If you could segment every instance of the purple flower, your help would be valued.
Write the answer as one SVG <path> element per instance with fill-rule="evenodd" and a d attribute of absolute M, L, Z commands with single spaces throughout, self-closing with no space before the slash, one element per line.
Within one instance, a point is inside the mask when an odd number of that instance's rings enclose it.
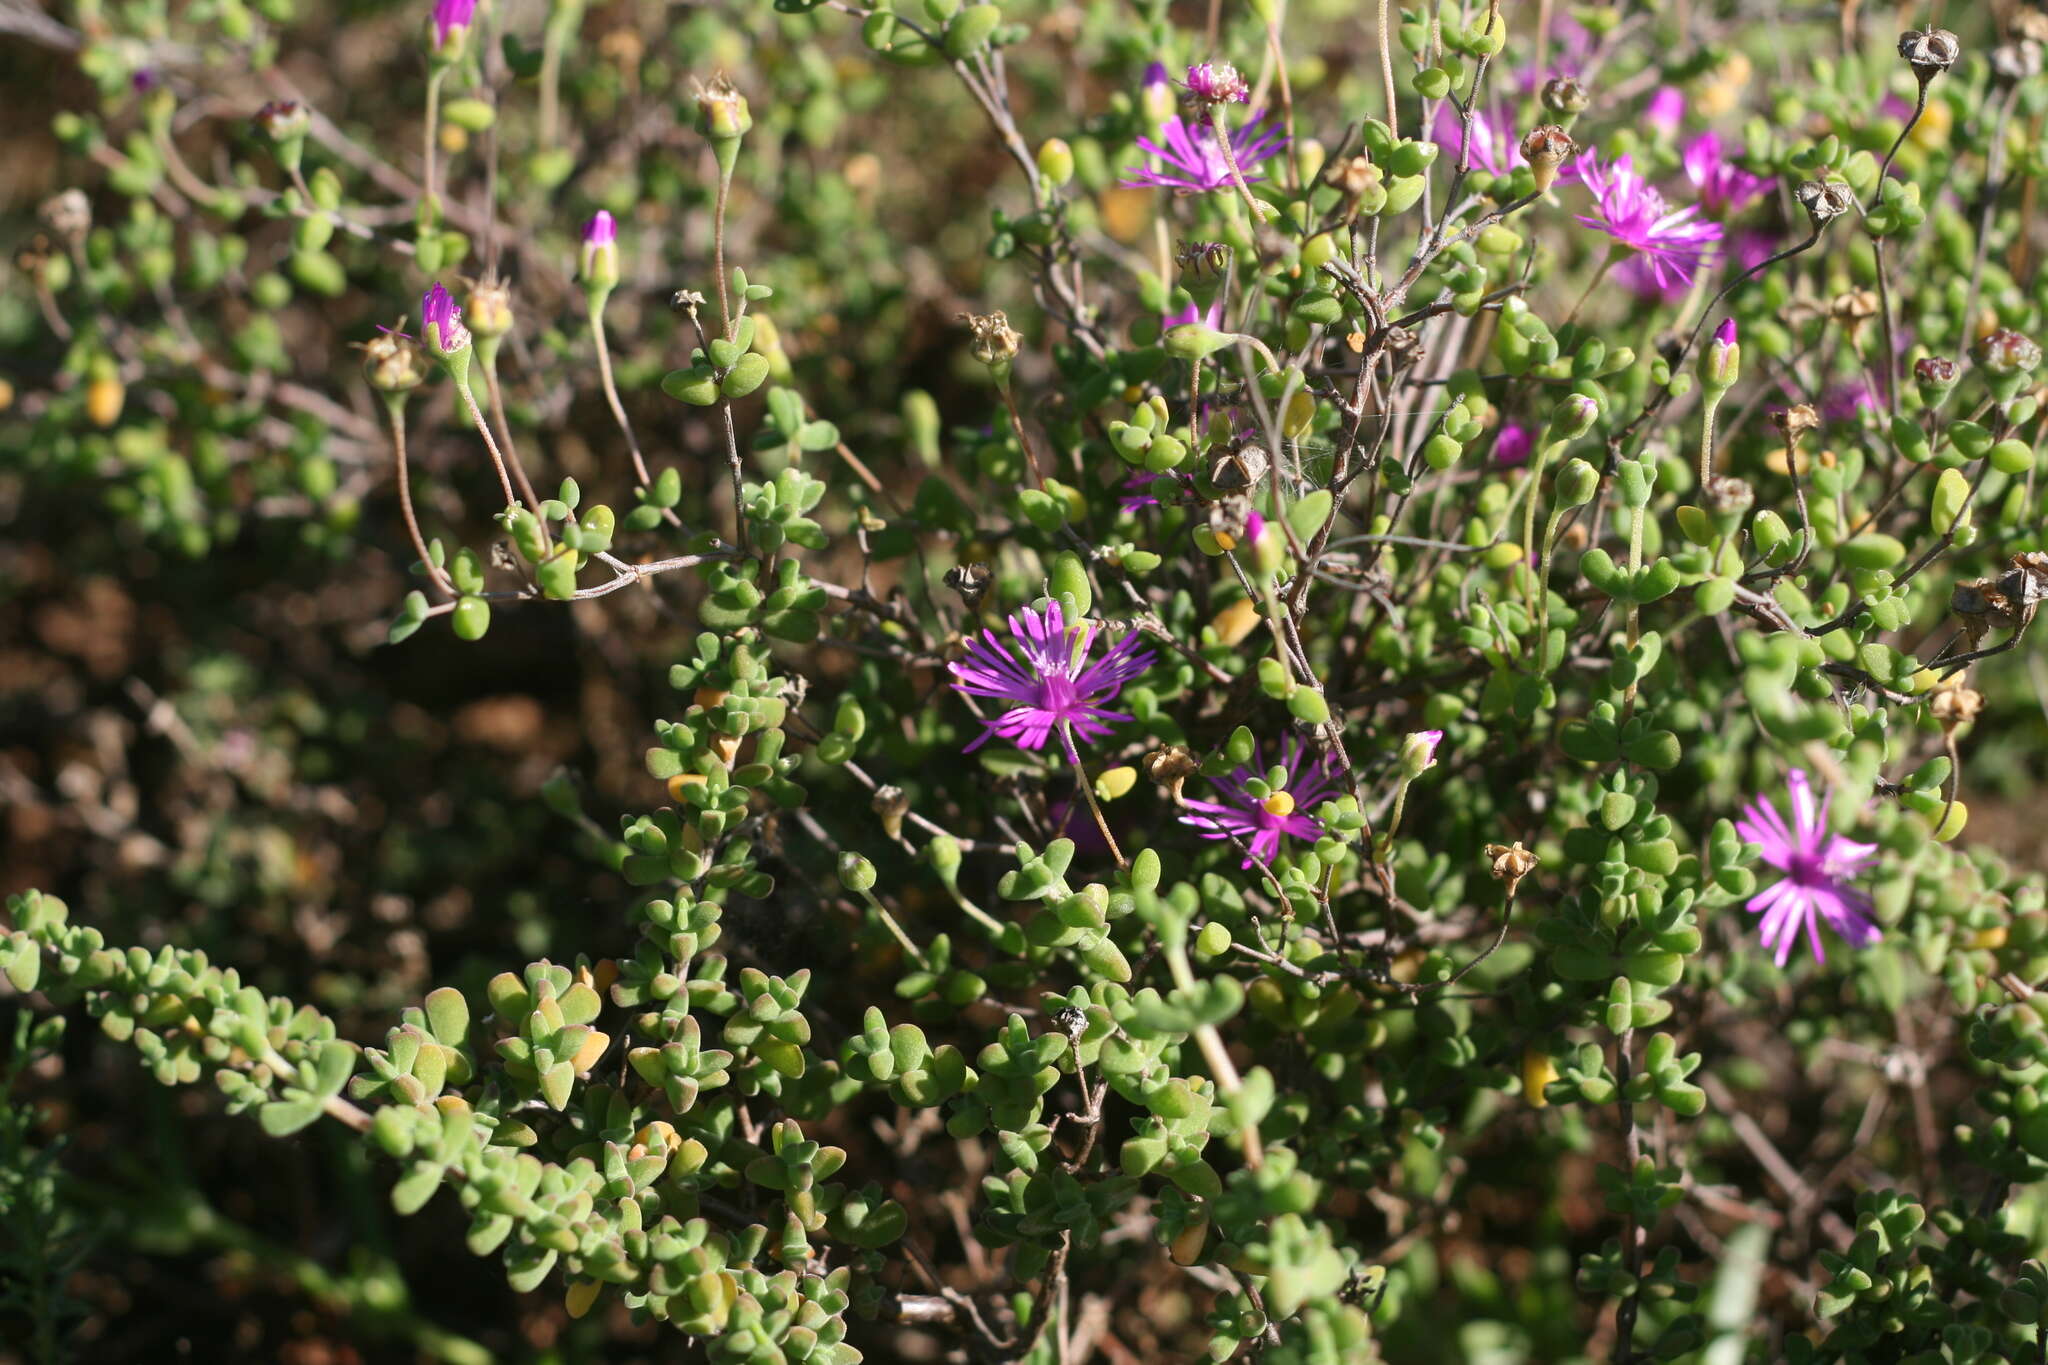
<path fill-rule="evenodd" d="M 617 229 L 613 214 L 601 208 L 586 224 L 582 236 L 580 258 L 580 274 L 585 281 L 607 287 L 615 283 L 618 275 Z"/>
<path fill-rule="evenodd" d="M 1494 465 L 1505 468 L 1515 467 L 1526 463 L 1534 443 L 1534 433 L 1528 426 L 1517 423 L 1502 425 L 1497 436 L 1493 452 Z"/>
<path fill-rule="evenodd" d="M 998 734 L 1023 748 L 1037 751 L 1057 727 L 1070 759 L 1079 762 L 1072 733 L 1092 741 L 1110 733 L 1107 721 L 1131 718 L 1104 708 L 1126 682 L 1148 669 L 1154 656 L 1139 649 L 1136 633 L 1126 635 L 1097 662 L 1086 662 L 1097 624 L 1083 621 L 1070 629 L 1056 600 L 1040 612 L 1027 608 L 1009 617 L 1010 630 L 1023 654 L 1019 659 L 990 629 L 966 641 L 967 658 L 949 665 L 955 687 L 963 693 L 1016 704 L 994 720 L 983 722 L 986 732 L 965 749 L 970 753 Z"/>
<path fill-rule="evenodd" d="M 1185 86 L 1191 96 L 1202 105 L 1213 106 L 1229 103 L 1247 103 L 1250 97 L 1249 85 L 1235 67 L 1227 63 L 1205 63 L 1192 64 L 1187 68 Z"/>
<path fill-rule="evenodd" d="M 421 311 L 423 332 L 431 348 L 443 355 L 463 350 L 470 344 L 470 334 L 461 321 L 461 311 L 445 288 L 437 281 L 423 298 Z"/>
<path fill-rule="evenodd" d="M 1404 739 L 1400 753 L 1400 761 L 1404 774 L 1411 780 L 1435 765 L 1437 751 L 1445 734 L 1442 729 L 1433 729 L 1409 733 Z"/>
<path fill-rule="evenodd" d="M 1136 511 L 1145 507 L 1161 505 L 1160 501 L 1151 491 L 1153 484 L 1159 476 L 1144 470 L 1139 470 L 1124 481 L 1122 487 L 1124 491 L 1120 499 L 1120 508 L 1125 511 Z"/>
<path fill-rule="evenodd" d="M 1518 137 L 1510 120 L 1495 110 L 1475 110 L 1471 123 L 1472 142 L 1470 164 L 1495 176 L 1506 176 L 1516 165 Z M 1464 119 L 1447 100 L 1438 106 L 1432 139 L 1454 166 L 1460 156 L 1464 138 Z"/>
<path fill-rule="evenodd" d="M 1807 774 L 1795 769 L 1786 777 L 1793 805 L 1793 822 L 1789 829 L 1783 816 L 1760 796 L 1746 807 L 1735 827 L 1743 840 L 1760 844 L 1763 861 L 1787 875 L 1748 901 L 1749 912 L 1762 915 L 1761 940 L 1765 949 L 1774 949 L 1777 966 L 1785 966 L 1803 925 L 1817 961 L 1826 961 L 1818 930 L 1820 918 L 1853 947 L 1866 947 L 1883 937 L 1871 914 L 1872 904 L 1866 896 L 1845 886 L 1842 880 L 1859 872 L 1874 856 L 1878 847 L 1835 835 L 1826 827 L 1831 794 L 1816 807 Z"/>
<path fill-rule="evenodd" d="M 1736 166 L 1724 156 L 1719 136 L 1709 130 L 1688 143 L 1683 152 L 1684 173 L 1698 193 L 1702 211 L 1708 218 L 1724 219 L 1746 208 L 1766 193 L 1770 182 Z"/>
<path fill-rule="evenodd" d="M 1162 317 L 1162 329 L 1190 323 L 1198 323 L 1211 328 L 1220 328 L 1222 324 L 1222 303 L 1218 298 L 1205 309 L 1192 300 L 1184 307 Z"/>
<path fill-rule="evenodd" d="M 1266 781 L 1269 769 L 1263 762 L 1262 746 L 1256 749 L 1252 762 L 1215 781 L 1224 801 L 1185 800 L 1181 822 L 1202 832 L 1204 838 L 1221 841 L 1234 835 L 1247 845 L 1252 855 L 1241 864 L 1245 869 L 1276 856 L 1283 835 L 1309 841 L 1323 833 L 1322 821 L 1306 812 L 1334 796 L 1342 775 L 1334 752 L 1320 751 L 1309 762 L 1309 746 L 1292 734 L 1282 743 L 1282 765 L 1286 770 L 1285 788 L 1262 799 L 1253 795 L 1247 784 Z"/>
<path fill-rule="evenodd" d="M 433 15 L 436 48 L 447 47 L 451 34 L 466 30 L 473 20 L 477 0 L 436 0 Z"/>
<path fill-rule="evenodd" d="M 1595 197 L 1594 215 L 1578 215 L 1578 221 L 1608 234 L 1619 245 L 1638 253 L 1658 287 L 1687 283 L 1723 230 L 1717 224 L 1698 220 L 1697 205 L 1675 210 L 1635 170 L 1630 156 L 1621 156 L 1610 166 L 1601 166 L 1595 153 L 1587 151 L 1576 162 L 1579 175 Z"/>
<path fill-rule="evenodd" d="M 1123 185 L 1168 188 L 1184 194 L 1205 193 L 1229 188 L 1232 184 L 1229 168 L 1213 128 L 1205 124 L 1191 124 L 1178 115 L 1168 118 L 1161 127 L 1159 142 L 1140 136 L 1137 145 L 1158 162 L 1135 169 L 1122 180 Z M 1239 170 L 1248 185 L 1265 179 L 1253 169 L 1279 152 L 1286 144 L 1286 137 L 1275 128 L 1263 127 L 1271 116 L 1259 113 L 1230 133 L 1231 147 Z"/>
<path fill-rule="evenodd" d="M 1645 109 L 1644 119 L 1654 129 L 1668 136 L 1676 132 L 1684 117 L 1686 110 L 1686 101 L 1682 92 L 1674 86 L 1662 86 L 1653 94 Z"/>

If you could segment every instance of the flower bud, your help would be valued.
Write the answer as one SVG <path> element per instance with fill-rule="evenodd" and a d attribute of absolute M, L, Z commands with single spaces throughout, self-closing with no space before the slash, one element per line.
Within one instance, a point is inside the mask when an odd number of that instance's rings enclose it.
<path fill-rule="evenodd" d="M 1196 283 L 1212 285 L 1221 281 L 1232 263 L 1232 249 L 1226 244 L 1214 242 L 1199 242 L 1183 240 L 1179 244 L 1175 254 L 1175 262 L 1181 272 L 1182 282 L 1192 290 Z"/>
<path fill-rule="evenodd" d="M 1156 131 L 1176 114 L 1178 102 L 1167 68 L 1156 60 L 1147 67 L 1140 95 L 1141 110 L 1150 127 Z"/>
<path fill-rule="evenodd" d="M 877 880 L 877 873 L 871 861 L 862 855 L 849 851 L 841 855 L 838 864 L 838 873 L 841 883 L 848 890 L 861 895 L 871 891 Z"/>
<path fill-rule="evenodd" d="M 1922 31 L 1908 31 L 1899 36 L 1898 47 L 1899 55 L 1906 59 L 1917 77 L 1923 85 L 1937 75 L 1949 70 L 1960 57 L 1960 43 L 1955 34 L 1942 28 Z"/>
<path fill-rule="evenodd" d="M 1573 77 L 1565 76 L 1549 80 L 1541 89 L 1541 103 L 1547 111 L 1566 117 L 1574 116 L 1582 112 L 1589 106 L 1590 96 L 1580 81 Z"/>
<path fill-rule="evenodd" d="M 1227 63 L 1205 63 L 1193 64 L 1187 68 L 1185 86 L 1192 101 L 1205 113 L 1227 103 L 1247 103 L 1250 97 L 1249 85 L 1235 67 Z"/>
<path fill-rule="evenodd" d="M 422 325 L 427 349 L 437 357 L 445 360 L 467 353 L 471 345 L 471 336 L 461 319 L 461 310 L 456 306 L 452 297 L 440 283 L 436 282 L 422 300 Z"/>
<path fill-rule="evenodd" d="M 1914 375 L 1921 399 L 1928 406 L 1937 405 L 1955 384 L 1960 370 L 1953 360 L 1940 356 L 1925 356 L 1914 364 Z"/>
<path fill-rule="evenodd" d="M 253 121 L 259 132 L 270 142 L 279 165 L 289 173 L 296 173 L 302 161 L 304 141 L 310 126 L 310 114 L 299 102 L 286 100 L 265 103 L 254 116 Z"/>
<path fill-rule="evenodd" d="M 710 83 L 698 85 L 695 92 L 695 102 L 698 115 L 697 126 L 700 133 L 715 142 L 732 142 L 742 137 L 754 126 L 747 100 L 723 74 L 718 74 Z"/>
<path fill-rule="evenodd" d="M 437 65 L 451 65 L 461 57 L 469 26 L 473 23 L 477 0 L 437 0 L 432 14 L 433 34 L 433 59 Z"/>
<path fill-rule="evenodd" d="M 1731 316 L 1723 320 L 1702 355 L 1699 368 L 1699 375 L 1704 386 L 1711 391 L 1724 391 L 1733 385 L 1738 375 L 1741 356 L 1735 319 Z"/>
<path fill-rule="evenodd" d="M 1199 322 L 1179 324 L 1166 330 L 1161 339 L 1161 345 L 1168 354 L 1178 359 L 1193 361 L 1202 359 L 1231 345 L 1235 337 Z"/>
<path fill-rule="evenodd" d="M 1583 435 L 1593 427 L 1601 413 L 1599 402 L 1589 394 L 1574 392 L 1560 401 L 1552 414 L 1551 427 L 1559 437 L 1571 438 Z"/>
<path fill-rule="evenodd" d="M 1074 154 L 1070 145 L 1064 139 L 1052 138 L 1045 141 L 1038 150 L 1036 161 L 1037 169 L 1046 182 L 1056 188 L 1066 185 L 1073 177 L 1075 170 Z"/>
<path fill-rule="evenodd" d="M 1404 738 L 1399 758 L 1402 773 L 1405 779 L 1412 780 L 1435 764 L 1437 750 L 1445 733 L 1439 729 L 1411 732 Z"/>
<path fill-rule="evenodd" d="M 587 292 L 608 293 L 617 283 L 619 275 L 616 222 L 608 211 L 600 209 L 587 223 L 583 231 L 579 271 Z"/>
<path fill-rule="evenodd" d="M 1600 476 L 1597 468 L 1583 458 L 1573 458 L 1556 475 L 1554 490 L 1558 505 L 1569 508 L 1578 507 L 1591 501 L 1599 490 Z"/>
<path fill-rule="evenodd" d="M 1546 124 L 1533 129 L 1520 143 L 1521 154 L 1531 167 L 1534 174 L 1535 189 L 1539 192 L 1547 190 L 1555 182 L 1559 169 L 1577 150 L 1576 144 L 1560 125 Z"/>

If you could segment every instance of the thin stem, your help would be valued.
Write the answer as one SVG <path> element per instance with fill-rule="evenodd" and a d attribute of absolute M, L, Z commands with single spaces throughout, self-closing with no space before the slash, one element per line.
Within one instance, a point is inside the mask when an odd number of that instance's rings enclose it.
<path fill-rule="evenodd" d="M 999 385 L 1013 431 L 1028 461 L 1035 483 L 1042 488 L 1046 479 L 1035 448 L 1028 436 L 1009 381 L 1006 377 Z"/>
<path fill-rule="evenodd" d="M 1610 249 L 1586 287 L 1574 303 L 1564 319 L 1564 324 L 1569 325 L 1575 321 L 1584 305 L 1598 288 L 1612 268 L 1621 260 L 1625 250 L 1617 246 Z"/>
<path fill-rule="evenodd" d="M 1229 1055 L 1220 1033 L 1212 1023 L 1197 1024 L 1194 1035 L 1206 1063 L 1214 1074 L 1219 1091 L 1226 1097 L 1236 1096 L 1242 1089 L 1242 1080 Z M 1191 996 L 1196 991 L 1196 983 L 1182 943 L 1171 943 L 1164 948 L 1164 954 L 1177 988 Z M 1247 1123 L 1239 1130 L 1246 1165 L 1255 1170 L 1263 1167 L 1263 1147 L 1256 1123 Z"/>
<path fill-rule="evenodd" d="M 1703 420 L 1698 475 L 1700 492 L 1704 498 L 1712 476 L 1715 442 L 1716 415 L 1727 390 L 1706 386 L 1702 401 Z"/>
<path fill-rule="evenodd" d="M 386 405 L 393 441 L 396 481 L 402 513 L 411 541 L 430 582 L 446 595 L 455 596 L 454 587 L 445 572 L 430 557 L 417 520 L 411 496 L 403 412 L 404 402 L 402 395 L 387 395 Z"/>
<path fill-rule="evenodd" d="M 1386 121 L 1394 138 L 1399 139 L 1398 106 L 1390 43 L 1389 13 L 1388 0 L 1378 0 L 1376 37 L 1386 109 Z"/>
<path fill-rule="evenodd" d="M 719 177 L 715 194 L 713 228 L 714 270 L 720 309 L 720 336 L 730 339 L 731 334 L 731 308 L 727 275 L 724 260 L 724 244 L 727 203 L 733 170 L 732 163 L 736 158 L 721 156 Z"/>
<path fill-rule="evenodd" d="M 889 911 L 871 891 L 864 890 L 859 893 L 909 957 L 922 968 L 928 968 L 929 964 L 924 954 L 914 943 Z"/>
<path fill-rule="evenodd" d="M 1252 194 L 1238 166 L 1229 130 L 1219 110 L 1210 112 L 1209 126 L 1226 166 L 1232 183 L 1238 191 L 1246 206 L 1254 230 L 1265 221 L 1265 211 Z"/>
<path fill-rule="evenodd" d="M 501 484 L 506 506 L 510 507 L 517 504 L 505 462 L 490 428 L 467 380 L 458 378 L 456 382 L 459 394 L 467 408 L 475 426 L 484 441 Z"/>
<path fill-rule="evenodd" d="M 1551 457 L 1563 448 L 1564 442 L 1539 443 L 1536 454 L 1529 468 L 1527 494 L 1523 510 L 1523 528 L 1520 547 L 1525 557 L 1533 547 L 1535 522 L 1541 491 L 1541 479 Z M 1539 583 L 1532 586 L 1532 595 L 1528 603 L 1533 610 L 1544 591 Z"/>
<path fill-rule="evenodd" d="M 729 472 L 733 490 L 735 519 L 735 543 L 744 554 L 749 544 L 745 504 L 743 467 L 737 443 L 736 431 L 729 400 L 721 398 L 719 404 L 727 447 Z"/>
<path fill-rule="evenodd" d="M 437 188 L 436 157 L 438 138 L 439 96 L 447 68 L 437 66 L 430 74 L 427 89 L 427 98 L 425 118 L 423 191 L 426 202 L 438 211 L 439 198 Z"/>
<path fill-rule="evenodd" d="M 1091 782 L 1073 741 L 1071 725 L 1062 723 L 1062 734 L 1070 761 L 1082 794 L 1098 827 L 1109 847 L 1120 869 L 1127 869 L 1129 865 L 1108 824 L 1099 804 Z"/>
<path fill-rule="evenodd" d="M 512 437 L 512 432 L 505 412 L 496 364 L 497 347 L 494 341 L 488 348 L 479 345 L 492 417 L 502 439 L 504 452 L 527 507 L 537 512 L 540 500 L 524 469 Z M 537 517 L 544 549 L 550 544 L 550 537 L 545 520 Z"/>
<path fill-rule="evenodd" d="M 601 383 L 611 411 L 626 438 L 636 475 L 642 487 L 652 489 L 653 481 L 617 391 L 613 376 L 603 315 L 603 295 L 593 291 L 588 297 L 591 326 L 599 364 Z"/>

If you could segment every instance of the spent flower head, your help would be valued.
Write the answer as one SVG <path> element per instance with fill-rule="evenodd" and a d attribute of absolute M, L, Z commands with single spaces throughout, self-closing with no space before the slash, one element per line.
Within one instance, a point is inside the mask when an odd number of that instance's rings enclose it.
<path fill-rule="evenodd" d="M 1204 113 L 1227 103 L 1248 103 L 1250 96 L 1249 84 L 1232 64 L 1203 62 L 1187 67 L 1184 85 L 1193 103 Z"/>
<path fill-rule="evenodd" d="M 1761 794 L 1747 805 L 1735 828 L 1743 839 L 1760 845 L 1762 860 L 1786 876 L 1748 900 L 1749 913 L 1761 915 L 1761 942 L 1766 949 L 1774 949 L 1776 965 L 1785 966 L 1803 928 L 1817 962 L 1826 960 L 1818 928 L 1822 920 L 1852 947 L 1866 947 L 1883 937 L 1872 915 L 1872 901 L 1845 883 L 1873 859 L 1878 847 L 1834 834 L 1827 826 L 1832 793 L 1816 801 L 1806 772 L 1794 769 L 1786 777 L 1792 805 L 1791 823 Z"/>
<path fill-rule="evenodd" d="M 965 658 L 949 665 L 956 689 L 965 694 L 1010 703 L 1013 708 L 983 723 L 986 732 L 967 747 L 969 753 L 999 734 L 1024 749 L 1037 750 L 1057 729 L 1070 759 L 1079 760 L 1073 737 L 1093 741 L 1110 733 L 1109 721 L 1130 719 L 1128 715 L 1106 709 L 1125 683 L 1148 669 L 1154 656 L 1139 647 L 1137 634 L 1128 634 L 1092 663 L 1088 657 L 1097 626 L 1093 621 L 1066 623 L 1060 603 L 1052 600 L 1043 610 L 1024 608 L 1008 618 L 1017 653 L 991 629 L 968 639 Z"/>

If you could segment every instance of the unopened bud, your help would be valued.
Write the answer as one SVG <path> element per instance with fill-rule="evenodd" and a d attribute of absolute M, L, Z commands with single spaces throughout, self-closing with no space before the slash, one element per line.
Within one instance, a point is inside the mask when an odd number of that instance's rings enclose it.
<path fill-rule="evenodd" d="M 1558 436 L 1568 438 L 1584 435 L 1598 421 L 1601 411 L 1598 401 L 1589 394 L 1574 392 L 1560 401 L 1552 415 L 1552 428 Z"/>
<path fill-rule="evenodd" d="M 295 101 L 285 100 L 265 103 L 253 117 L 253 122 L 260 133 L 271 143 L 279 164 L 288 172 L 295 172 L 301 163 L 305 138 L 310 128 L 310 115 L 305 106 Z"/>
<path fill-rule="evenodd" d="M 1552 79 L 1545 84 L 1541 91 L 1541 101 L 1545 109 L 1553 113 L 1569 117 L 1583 112 L 1590 104 L 1590 96 L 1579 80 L 1573 77 L 1566 76 Z"/>
<path fill-rule="evenodd" d="M 1699 370 L 1701 381 L 1708 389 L 1724 391 L 1734 384 L 1738 375 L 1741 356 L 1736 322 L 1732 316 L 1723 320 L 1702 355 Z"/>
<path fill-rule="evenodd" d="M 616 222 L 609 211 L 600 209 L 586 224 L 583 232 L 579 265 L 579 273 L 587 292 L 606 293 L 616 286 L 619 276 L 619 263 Z"/>
<path fill-rule="evenodd" d="M 1411 732 L 1404 738 L 1399 759 L 1404 778 L 1411 780 L 1435 764 L 1437 750 L 1442 741 L 1444 732 L 1439 729 Z"/>
<path fill-rule="evenodd" d="M 1959 368 L 1953 360 L 1940 356 L 1926 356 L 1916 362 L 1913 370 L 1917 388 L 1923 403 L 1931 407 L 1939 404 L 1955 384 L 1959 376 Z"/>
<path fill-rule="evenodd" d="M 1555 479 L 1554 492 L 1559 505 L 1569 508 L 1581 506 L 1591 501 L 1597 493 L 1601 477 L 1597 468 L 1584 459 L 1574 458 L 1561 469 Z"/>
<path fill-rule="evenodd" d="M 1202 359 L 1231 345 L 1235 339 L 1234 335 L 1223 332 L 1199 322 L 1179 324 L 1166 330 L 1161 339 L 1162 348 L 1174 358 L 1191 361 Z"/>
<path fill-rule="evenodd" d="M 1555 182 L 1559 169 L 1578 150 L 1574 141 L 1559 125 L 1547 124 L 1533 129 L 1521 142 L 1519 150 L 1534 172 L 1535 189 L 1539 192 L 1547 190 Z"/>
<path fill-rule="evenodd" d="M 877 880 L 877 873 L 871 861 L 862 855 L 849 851 L 841 855 L 838 864 L 838 873 L 841 883 L 847 890 L 860 894 L 871 891 Z"/>

